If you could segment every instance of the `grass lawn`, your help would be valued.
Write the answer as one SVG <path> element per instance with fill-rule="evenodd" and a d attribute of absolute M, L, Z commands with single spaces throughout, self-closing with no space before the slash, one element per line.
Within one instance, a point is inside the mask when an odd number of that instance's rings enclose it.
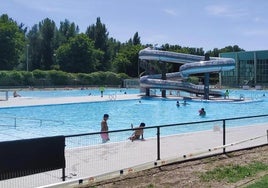
<path fill-rule="evenodd" d="M 250 177 L 255 175 L 260 172 L 268 170 L 268 165 L 260 162 L 254 162 L 244 166 L 238 165 L 234 165 L 220 166 L 210 171 L 202 173 L 200 175 L 201 180 L 206 181 L 210 181 L 214 180 L 219 181 L 225 181 L 230 183 L 234 183 L 239 181 L 247 177 Z"/>

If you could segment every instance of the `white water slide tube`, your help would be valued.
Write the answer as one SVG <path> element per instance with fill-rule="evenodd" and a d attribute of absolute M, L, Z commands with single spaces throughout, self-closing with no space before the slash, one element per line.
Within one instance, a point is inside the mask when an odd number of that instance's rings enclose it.
<path fill-rule="evenodd" d="M 166 51 L 157 50 L 149 48 L 145 48 L 139 52 L 139 59 L 144 60 L 152 60 L 162 62 L 169 62 L 183 64 L 180 68 L 179 72 L 169 73 L 166 74 L 166 80 L 161 80 L 162 74 L 152 75 L 148 75 L 140 77 L 140 86 L 143 88 L 168 89 L 173 90 L 180 90 L 192 93 L 200 94 L 204 94 L 204 88 L 184 81 L 189 75 L 199 73 L 208 73 L 226 71 L 231 70 L 235 68 L 235 63 L 234 59 L 230 58 L 224 58 L 210 57 L 210 59 L 206 61 L 204 56 L 200 56 L 187 54 L 178 53 Z M 223 95 L 223 92 L 210 90 L 209 95 L 219 96 Z"/>

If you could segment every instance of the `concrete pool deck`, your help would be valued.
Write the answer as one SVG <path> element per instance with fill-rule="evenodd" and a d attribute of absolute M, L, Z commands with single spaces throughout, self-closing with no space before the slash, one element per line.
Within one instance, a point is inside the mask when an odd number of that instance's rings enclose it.
<path fill-rule="evenodd" d="M 41 98 L 35 97 L 37 98 L 31 97 L 9 97 L 8 100 L 1 100 L 0 103 L 0 108 L 11 107 L 32 106 L 44 105 L 63 104 L 81 103 L 90 102 L 112 101 L 113 100 L 126 100 L 139 99 L 146 96 L 139 94 L 113 94 L 109 95 L 105 95 L 102 97 L 99 95 L 84 96 L 74 97 L 57 97 L 45 98 L 39 97 Z M 219 101 L 234 102 L 238 102 L 243 101 L 245 100 L 235 99 L 231 99 L 233 98 L 227 99 L 211 97 L 210 100 L 212 102 Z M 183 100 L 184 98 L 185 97 L 173 95 L 168 95 L 167 98 L 172 99 Z M 204 100 L 199 97 L 192 97 L 190 98 L 185 99 L 188 100 L 196 100 L 200 101 Z M 157 98 L 161 98 L 161 96 L 153 96 L 151 97 Z"/>
<path fill-rule="evenodd" d="M 122 100 L 139 99 L 141 96 L 138 94 L 123 94 L 121 95 L 104 95 L 103 97 L 99 96 L 93 96 L 95 95 L 89 96 L 71 97 L 67 97 L 41 98 L 21 97 L 17 97 L 15 98 L 11 97 L 7 100 L 0 101 L 0 108 L 3 107 L 11 107 L 30 106 L 42 105 L 61 104 L 70 104 L 75 103 L 94 102 L 106 101 L 117 100 Z"/>
<path fill-rule="evenodd" d="M 80 148 L 66 149 L 66 168 L 67 182 L 78 184 L 78 179 L 88 179 L 92 176 L 91 180 L 96 181 L 104 177 L 110 177 L 114 174 L 119 174 L 119 170 L 124 169 L 130 169 L 134 171 L 144 169 L 148 167 L 152 167 L 157 158 L 156 147 L 156 137 L 148 138 L 144 141 L 138 141 L 132 142 L 128 140 L 120 142 L 113 142 Z M 222 130 L 210 128 L 212 130 L 198 132 L 161 137 L 161 159 L 160 163 L 164 164 L 174 160 L 183 160 L 185 156 L 189 158 L 220 152 L 222 151 Z M 11 98 L 7 101 L 0 101 L 0 108 L 9 107 L 29 106 L 40 105 L 63 104 L 118 100 L 125 100 L 138 99 L 142 97 L 138 94 L 128 94 L 126 95 L 104 95 L 104 97 L 96 96 L 71 97 L 49 98 L 29 98 L 23 97 L 15 98 Z M 227 139 L 226 141 L 227 147 L 226 151 L 229 151 L 257 145 L 266 144 L 267 140 L 268 121 L 263 124 L 249 126 L 230 128 L 227 129 Z M 59 172 L 47 172 L 42 175 L 33 175 L 28 179 L 27 177 L 17 178 L 5 181 L 0 181 L 0 187 L 26 187 L 22 185 L 29 187 L 36 187 L 60 182 Z M 106 172 L 115 172 L 103 176 Z M 66 187 L 64 186 L 56 185 L 54 187 Z"/>

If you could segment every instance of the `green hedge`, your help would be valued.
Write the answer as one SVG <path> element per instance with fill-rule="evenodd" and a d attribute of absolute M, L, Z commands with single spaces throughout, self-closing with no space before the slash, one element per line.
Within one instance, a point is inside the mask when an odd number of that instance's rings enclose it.
<path fill-rule="evenodd" d="M 51 70 L 47 71 L 37 70 L 32 71 L 34 72 L 18 71 L 0 71 L 0 86 L 57 86 L 80 85 L 120 85 L 123 79 L 129 79 L 130 77 L 124 73 L 117 74 L 112 72 L 104 72 L 100 71 L 87 74 L 83 73 L 69 73 L 61 71 Z"/>

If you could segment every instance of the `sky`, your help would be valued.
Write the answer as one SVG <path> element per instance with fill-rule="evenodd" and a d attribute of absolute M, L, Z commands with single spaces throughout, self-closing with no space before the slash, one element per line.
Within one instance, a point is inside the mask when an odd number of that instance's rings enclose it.
<path fill-rule="evenodd" d="M 220 49 L 230 45 L 237 45 L 241 48 L 247 51 L 262 50 L 268 50 L 268 0 L 0 0 L 0 15 L 6 14 L 18 23 L 22 23 L 30 29 L 35 24 L 37 24 L 46 18 L 53 20 L 58 27 L 65 19 L 78 25 L 81 32 L 85 32 L 88 26 L 96 23 L 97 17 L 100 17 L 101 21 L 106 27 L 110 36 L 121 42 L 127 42 L 137 31 L 143 44 L 151 44 L 160 46 L 167 43 L 171 45 L 179 45 L 183 47 L 189 47 L 202 48 L 206 51 L 216 48 Z"/>

